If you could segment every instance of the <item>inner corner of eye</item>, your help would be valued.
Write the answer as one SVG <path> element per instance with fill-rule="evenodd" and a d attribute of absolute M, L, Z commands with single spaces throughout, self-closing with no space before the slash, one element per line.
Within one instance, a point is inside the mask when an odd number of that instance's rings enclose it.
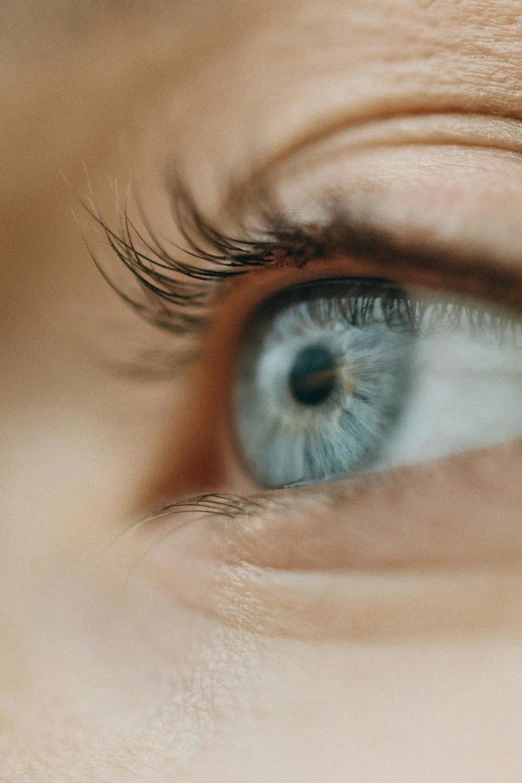
<path fill-rule="evenodd" d="M 254 482 L 265 488 L 314 483 L 436 458 L 477 446 L 488 445 L 522 432 L 522 329 L 520 320 L 502 320 L 481 303 L 407 288 L 393 281 L 368 278 L 346 278 L 315 281 L 286 288 L 269 298 L 254 312 L 239 350 L 233 395 L 233 428 L 239 459 Z"/>

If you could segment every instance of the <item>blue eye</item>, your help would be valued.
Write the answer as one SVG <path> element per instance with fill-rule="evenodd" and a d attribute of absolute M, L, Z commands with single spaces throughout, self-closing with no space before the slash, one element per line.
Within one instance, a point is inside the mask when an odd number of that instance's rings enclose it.
<path fill-rule="evenodd" d="M 484 305 L 408 290 L 392 282 L 354 278 L 310 283 L 284 290 L 262 305 L 253 317 L 239 357 L 235 391 L 235 424 L 239 449 L 254 481 L 267 488 L 313 483 L 434 457 L 522 432 L 522 387 L 517 368 L 522 368 L 520 341 L 521 323 L 484 309 Z M 471 372 L 476 374 L 473 386 L 465 389 Z"/>
<path fill-rule="evenodd" d="M 412 360 L 415 350 L 415 333 L 408 317 L 406 292 L 393 284 L 352 280 L 301 286 L 274 298 L 258 312 L 240 364 L 237 392 L 238 427 L 245 458 L 257 480 L 266 487 L 321 481 L 335 476 L 352 474 L 368 467 L 378 458 L 383 442 L 395 425 L 409 392 Z"/>

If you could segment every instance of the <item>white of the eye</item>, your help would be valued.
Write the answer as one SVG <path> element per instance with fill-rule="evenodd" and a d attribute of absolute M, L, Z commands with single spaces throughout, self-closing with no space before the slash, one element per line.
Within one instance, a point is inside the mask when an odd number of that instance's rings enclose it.
<path fill-rule="evenodd" d="M 413 372 L 413 389 L 396 432 L 388 443 L 378 467 L 392 467 L 441 457 L 471 448 L 494 444 L 522 435 L 522 343 L 515 344 L 507 338 L 503 345 L 492 335 L 478 335 L 466 323 L 446 334 L 432 334 L 419 339 L 416 362 Z"/>

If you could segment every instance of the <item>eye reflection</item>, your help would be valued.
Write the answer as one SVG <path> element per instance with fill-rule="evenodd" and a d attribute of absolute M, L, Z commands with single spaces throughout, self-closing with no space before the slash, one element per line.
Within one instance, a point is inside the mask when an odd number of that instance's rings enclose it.
<path fill-rule="evenodd" d="M 340 280 L 316 281 L 282 291 L 261 306 L 251 320 L 240 351 L 235 389 L 234 423 L 239 451 L 251 477 L 260 485 L 271 489 L 294 484 L 308 484 L 433 458 L 512 437 L 522 432 L 522 393 L 521 324 L 479 302 L 417 289 L 408 290 L 390 281 L 348 278 Z"/>

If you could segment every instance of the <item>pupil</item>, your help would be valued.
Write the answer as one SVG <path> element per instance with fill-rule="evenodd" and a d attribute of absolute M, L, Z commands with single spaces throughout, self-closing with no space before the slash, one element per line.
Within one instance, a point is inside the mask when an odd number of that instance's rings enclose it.
<path fill-rule="evenodd" d="M 335 387 L 337 372 L 335 358 L 328 349 L 320 345 L 305 347 L 297 355 L 290 373 L 289 380 L 290 389 L 294 397 L 299 403 L 307 405 L 319 405 L 328 399 Z"/>

